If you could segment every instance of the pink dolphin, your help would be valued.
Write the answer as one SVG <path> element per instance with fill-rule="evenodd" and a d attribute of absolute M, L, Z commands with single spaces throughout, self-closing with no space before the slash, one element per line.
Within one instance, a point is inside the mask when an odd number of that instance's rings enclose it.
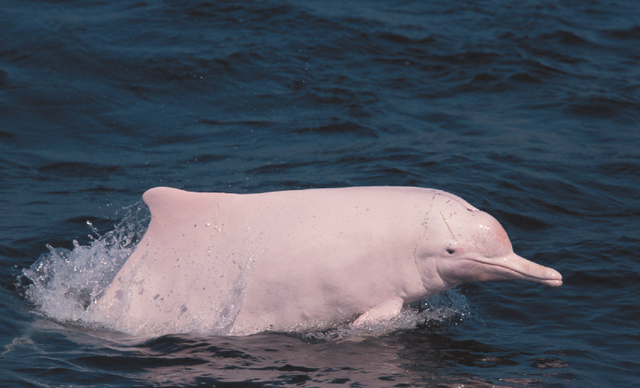
<path fill-rule="evenodd" d="M 407 187 L 364 187 L 287 191 L 256 194 L 195 193 L 159 186 L 146 192 L 143 198 L 150 208 L 152 219 L 145 236 L 109 286 L 91 309 L 100 322 L 119 331 L 141 336 L 157 336 L 172 333 L 190 333 L 228 335 L 246 335 L 268 330 L 293 331 L 322 329 L 354 319 L 353 325 L 384 321 L 399 314 L 403 305 L 441 292 L 464 282 L 510 279 L 526 280 L 554 286 L 563 284 L 559 272 L 531 262 L 515 254 L 505 231 L 492 216 L 475 208 L 459 197 L 439 190 Z"/>

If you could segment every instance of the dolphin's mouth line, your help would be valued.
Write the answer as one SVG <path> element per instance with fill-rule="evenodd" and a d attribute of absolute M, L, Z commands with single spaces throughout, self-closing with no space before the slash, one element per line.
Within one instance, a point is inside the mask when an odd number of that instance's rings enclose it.
<path fill-rule="evenodd" d="M 536 279 L 543 281 L 561 281 L 561 277 L 560 279 L 549 277 L 542 277 L 531 275 L 510 267 L 496 263 L 490 263 L 475 259 L 465 259 L 467 260 L 475 262 L 482 264 L 501 268 L 508 271 L 508 272 L 515 273 L 523 277 L 523 278 Z"/>

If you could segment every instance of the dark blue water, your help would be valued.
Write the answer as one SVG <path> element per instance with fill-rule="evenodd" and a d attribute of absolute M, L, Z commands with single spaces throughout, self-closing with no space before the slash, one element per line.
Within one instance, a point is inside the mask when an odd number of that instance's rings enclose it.
<path fill-rule="evenodd" d="M 640 3 L 628 1 L 463 1 L 440 5 L 431 2 L 265 1 L 226 2 L 186 1 L 4 1 L 0 4 L 0 326 L 0 386 L 14 387 L 178 387 L 386 386 L 391 387 L 633 387 L 640 382 Z M 566 284 L 557 289 L 516 282 L 468 284 L 439 299 L 444 318 L 386 335 L 340 341 L 271 333 L 242 338 L 174 336 L 142 340 L 57 321 L 43 315 L 27 296 L 30 282 L 20 275 L 50 249 L 80 251 L 111 232 L 146 189 L 160 184 L 190 190 L 246 193 L 298 188 L 373 185 L 406 185 L 437 188 L 455 193 L 502 221 L 518 254 L 562 272 Z"/>

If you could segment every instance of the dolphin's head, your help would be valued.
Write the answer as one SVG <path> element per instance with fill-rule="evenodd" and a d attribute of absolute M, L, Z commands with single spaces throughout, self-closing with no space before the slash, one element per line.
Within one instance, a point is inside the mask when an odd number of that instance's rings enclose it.
<path fill-rule="evenodd" d="M 562 275 L 553 269 L 539 265 L 523 258 L 514 253 L 509 239 L 505 231 L 498 221 L 489 214 L 469 206 L 455 206 L 458 204 L 452 203 L 437 214 L 433 214 L 425 228 L 425 243 L 427 250 L 423 250 L 423 257 L 417 260 L 425 288 L 439 291 L 467 282 L 498 280 L 526 280 L 556 287 L 562 285 Z M 438 238 L 428 238 L 433 235 Z M 435 287 L 429 287 L 432 283 Z"/>

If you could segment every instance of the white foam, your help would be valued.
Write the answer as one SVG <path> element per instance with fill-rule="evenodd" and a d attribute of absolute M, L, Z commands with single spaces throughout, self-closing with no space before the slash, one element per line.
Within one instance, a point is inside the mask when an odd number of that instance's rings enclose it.
<path fill-rule="evenodd" d="M 450 290 L 404 307 L 400 314 L 388 321 L 355 327 L 350 323 L 344 324 L 328 330 L 302 333 L 299 335 L 304 339 L 313 341 L 344 340 L 351 340 L 371 336 L 383 336 L 399 330 L 408 330 L 423 326 L 453 322 L 458 322 L 471 316 L 466 297 L 455 288 Z"/>
<path fill-rule="evenodd" d="M 42 254 L 30 268 L 24 270 L 24 275 L 33 283 L 26 286 L 25 294 L 30 301 L 34 303 L 39 311 L 48 317 L 63 323 L 90 324 L 94 322 L 87 307 L 96 300 L 111 282 L 116 274 L 132 252 L 147 228 L 149 220 L 149 212 L 144 203 L 140 202 L 122 210 L 125 215 L 112 231 L 100 235 L 95 227 L 88 220 L 87 223 L 93 232 L 89 245 L 82 245 L 73 240 L 73 250 L 48 246 L 49 253 Z"/>

